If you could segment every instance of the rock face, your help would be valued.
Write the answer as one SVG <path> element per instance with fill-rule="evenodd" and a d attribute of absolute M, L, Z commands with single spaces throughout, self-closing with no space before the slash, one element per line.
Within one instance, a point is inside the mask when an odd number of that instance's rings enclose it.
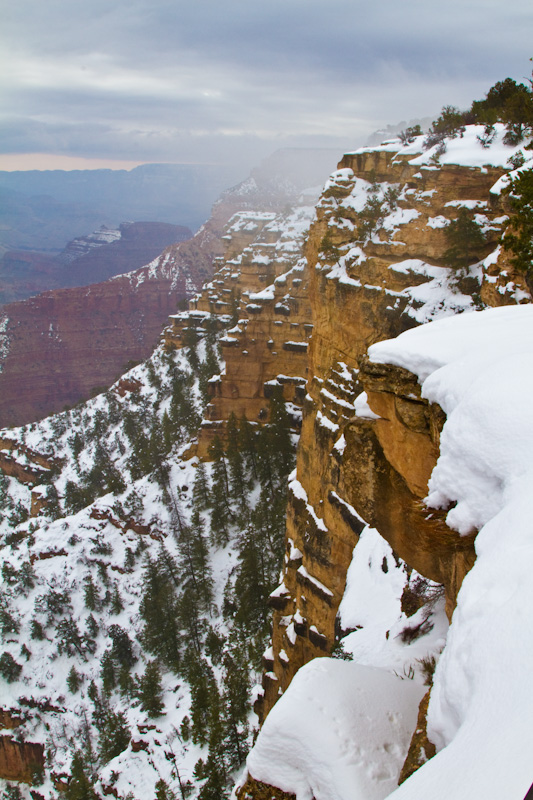
<path fill-rule="evenodd" d="M 136 281 L 130 277 L 123 277 L 87 288 L 79 288 L 47 292 L 35 298 L 4 307 L 2 318 L 2 369 L 0 373 L 0 425 L 12 426 L 35 420 L 87 397 L 94 388 L 106 386 L 123 372 L 128 361 L 146 358 L 157 341 L 163 320 L 188 293 L 187 274 L 182 274 L 176 281 L 171 276 L 141 281 L 142 270 Z"/>
<path fill-rule="evenodd" d="M 463 538 L 446 526 L 443 513 L 428 513 L 423 504 L 428 481 L 439 454 L 439 438 L 445 418 L 442 410 L 422 399 L 416 377 L 397 366 L 370 364 L 364 355 L 371 344 L 438 316 L 489 305 L 531 301 L 523 280 L 512 271 L 498 246 L 505 209 L 502 199 L 489 191 L 504 170 L 494 167 L 475 168 L 458 165 L 416 167 L 392 146 L 346 155 L 326 185 L 306 245 L 313 330 L 309 355 L 307 391 L 295 479 L 290 483 L 285 563 L 280 586 L 272 593 L 273 621 L 272 646 L 264 657 L 263 690 L 255 709 L 263 720 L 300 667 L 310 659 L 330 653 L 336 637 L 336 617 L 354 547 L 365 522 L 376 528 L 404 561 L 422 575 L 444 585 L 447 615 L 451 616 L 463 578 L 475 561 L 474 532 Z M 484 232 L 485 242 L 471 258 L 477 267 L 454 270 L 447 266 L 445 229 L 461 207 L 470 209 Z M 408 757 L 411 772 L 421 763 L 420 753 Z"/>
<path fill-rule="evenodd" d="M 314 213 L 313 206 L 299 205 L 290 212 L 279 214 L 272 212 L 239 212 L 231 219 L 224 236 L 226 252 L 217 262 L 218 270 L 199 296 L 191 302 L 191 310 L 171 317 L 171 325 L 165 332 L 167 347 L 180 346 L 190 327 L 201 332 L 208 319 L 215 319 L 228 330 L 221 340 L 225 362 L 224 374 L 211 381 L 211 398 L 199 437 L 198 453 L 205 457 L 214 434 L 221 432 L 224 423 L 232 412 L 239 417 L 245 414 L 249 421 L 265 420 L 268 410 L 268 397 L 276 386 L 281 386 L 286 400 L 300 407 L 303 399 L 306 376 L 308 343 L 311 332 L 307 263 L 302 257 L 303 237 Z"/>
<path fill-rule="evenodd" d="M 325 164 L 331 157 L 330 151 L 280 151 L 251 174 L 250 179 L 221 198 L 221 206 L 233 201 L 235 214 L 228 219 L 223 235 L 224 252 L 215 262 L 215 273 L 199 295 L 191 301 L 189 311 L 172 316 L 164 335 L 167 347 L 180 347 L 191 328 L 201 335 L 209 318 L 228 330 L 222 340 L 225 362 L 225 373 L 211 382 L 211 400 L 200 433 L 197 453 L 205 458 L 214 435 L 223 432 L 224 423 L 232 412 L 239 418 L 244 413 L 250 421 L 264 420 L 268 411 L 268 398 L 275 386 L 282 386 L 285 399 L 300 408 L 303 400 L 308 360 L 308 344 L 311 332 L 307 261 L 303 257 L 303 242 L 314 214 L 314 204 L 318 196 L 317 184 L 324 181 Z"/>
<path fill-rule="evenodd" d="M 44 748 L 42 744 L 19 741 L 9 734 L 3 733 L 0 737 L 0 774 L 4 780 L 25 782 L 32 784 L 44 765 Z M 0 730 L 4 731 L 17 729 L 22 724 L 22 719 L 8 709 L 0 709 Z"/>
<path fill-rule="evenodd" d="M 44 764 L 44 748 L 41 743 L 19 742 L 8 736 L 0 736 L 0 774 L 3 779 L 30 783 L 34 782 L 36 772 L 43 769 Z"/>
<path fill-rule="evenodd" d="M 82 286 L 103 281 L 113 276 L 142 267 L 158 256 L 166 247 L 192 237 L 192 232 L 186 227 L 155 222 L 139 222 L 135 223 L 124 223 L 117 229 L 102 228 L 90 234 L 71 241 L 58 256 L 22 251 L 12 251 L 5 254 L 0 263 L 0 280 L 2 284 L 0 303 L 10 303 L 25 299 L 42 291 L 75 286 Z"/>

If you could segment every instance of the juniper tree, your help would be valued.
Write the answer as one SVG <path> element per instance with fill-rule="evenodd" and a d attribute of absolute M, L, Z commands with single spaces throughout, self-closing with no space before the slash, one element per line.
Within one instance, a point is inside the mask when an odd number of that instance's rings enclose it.
<path fill-rule="evenodd" d="M 455 269 L 468 266 L 481 259 L 486 242 L 485 237 L 481 229 L 466 208 L 460 208 L 456 219 L 451 221 L 444 230 L 444 235 L 449 246 L 444 255 L 447 265 Z"/>

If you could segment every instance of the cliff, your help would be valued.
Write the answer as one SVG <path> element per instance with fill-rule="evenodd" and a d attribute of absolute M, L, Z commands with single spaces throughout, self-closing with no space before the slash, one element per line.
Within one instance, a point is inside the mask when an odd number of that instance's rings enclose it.
<path fill-rule="evenodd" d="M 295 407 L 301 407 L 307 370 L 308 344 L 312 330 L 308 292 L 308 273 L 306 261 L 302 257 L 303 241 L 315 212 L 308 193 L 300 198 L 291 211 L 279 214 L 272 212 L 239 212 L 230 219 L 224 235 L 225 253 L 215 262 L 218 269 L 199 295 L 191 301 L 190 311 L 171 316 L 171 325 L 164 333 L 166 348 L 181 347 L 187 340 L 187 334 L 192 329 L 201 334 L 210 320 L 215 320 L 226 332 L 220 339 L 224 363 L 223 373 L 210 380 L 211 396 L 200 431 L 198 453 L 205 457 L 214 435 L 223 432 L 224 423 L 233 412 L 239 418 L 244 414 L 250 422 L 264 421 L 268 413 L 268 400 L 276 386 L 281 386 L 285 400 Z"/>
<path fill-rule="evenodd" d="M 313 332 L 309 356 L 308 380 L 296 472 L 289 487 L 285 566 L 279 588 L 272 594 L 273 620 L 272 647 L 266 652 L 263 688 L 255 708 L 264 720 L 300 668 L 312 659 L 330 653 L 343 634 L 339 607 L 345 591 L 347 572 L 366 524 L 378 530 L 406 571 L 443 587 L 447 618 L 451 618 L 463 580 L 475 560 L 475 528 L 463 536 L 446 524 L 446 513 L 425 508 L 428 482 L 439 456 L 440 436 L 446 417 L 441 407 L 421 397 L 418 377 L 397 366 L 368 362 L 368 346 L 422 323 L 489 305 L 531 302 L 524 279 L 514 273 L 499 247 L 506 208 L 500 195 L 491 190 L 504 172 L 505 158 L 478 151 L 474 160 L 473 131 L 468 131 L 463 141 L 456 139 L 441 163 L 430 162 L 430 154 L 417 153 L 420 140 L 405 148 L 395 142 L 345 155 L 325 187 L 305 249 L 309 268 Z M 468 209 L 484 233 L 482 242 L 460 269 L 449 268 L 447 229 L 462 209 Z M 429 599 L 421 597 L 408 614 L 409 579 L 402 594 L 405 630 L 410 626 L 408 618 Z M 291 784 L 272 781 L 286 791 Z M 255 776 L 251 760 L 249 781 Z"/>
<path fill-rule="evenodd" d="M 157 257 L 166 247 L 191 237 L 193 232 L 182 226 L 154 222 L 121 223 L 118 229 L 110 229 L 103 226 L 89 235 L 77 238 L 68 243 L 61 253 L 55 256 L 24 251 L 7 251 L 0 262 L 0 279 L 2 286 L 0 293 L 0 305 L 20 301 L 43 291 L 102 282 L 113 276 L 142 267 Z"/>
<path fill-rule="evenodd" d="M 224 798 L 253 741 L 248 688 L 258 679 L 263 649 L 264 675 L 252 694 L 263 724 L 249 759 L 241 797 L 367 798 L 429 796 L 431 780 L 443 793 L 469 775 L 495 775 L 502 738 L 482 735 L 501 726 L 519 797 L 529 739 L 518 713 L 528 674 L 528 586 L 526 494 L 518 486 L 531 449 L 528 396 L 518 385 L 531 339 L 530 296 L 499 248 L 507 201 L 497 192 L 510 151 L 499 138 L 487 153 L 468 130 L 451 142 L 440 164 L 416 142 L 405 148 L 397 141 L 345 155 L 313 210 L 314 197 L 278 175 L 262 195 L 255 176 L 227 194 L 197 237 L 178 247 L 183 271 L 210 246 L 216 270 L 185 312 L 172 315 L 159 348 L 106 392 L 67 412 L 2 434 L 0 535 L 5 566 L 2 571 L 2 624 L 8 653 L 0 665 L 8 715 L 24 718 L 23 731 L 10 739 L 44 743 L 54 757 L 39 791 L 51 798 L 74 777 L 79 736 L 86 744 L 81 766 L 95 790 L 138 799 L 164 791 Z M 513 497 L 521 497 L 520 514 L 492 532 L 485 527 Z M 464 223 L 471 234 L 459 261 L 450 255 L 450 234 Z M 143 275 L 168 268 L 169 280 L 179 271 L 168 254 Z M 475 406 L 465 412 L 461 402 L 479 383 Z M 215 433 L 224 434 L 227 450 L 209 447 Z M 502 448 L 502 424 L 518 450 Z M 499 561 L 512 580 L 498 584 Z M 301 429 L 296 468 L 291 451 Z M 439 383 L 442 368 L 452 369 L 450 380 Z M 474 779 L 467 778 L 467 796 L 475 796 Z M 494 648 L 491 625 L 505 648 Z M 519 326 L 507 312 L 525 312 Z M 233 413 L 249 418 L 226 426 Z M 475 745 L 475 770 L 466 763 Z M 274 614 L 271 635 L 267 597 Z"/>

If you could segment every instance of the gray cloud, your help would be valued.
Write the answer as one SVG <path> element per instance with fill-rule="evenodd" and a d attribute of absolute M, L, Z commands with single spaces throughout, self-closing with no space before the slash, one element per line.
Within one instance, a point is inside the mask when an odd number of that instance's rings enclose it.
<path fill-rule="evenodd" d="M 343 149 L 356 146 L 375 128 L 397 120 L 436 114 L 444 103 L 465 106 L 506 75 L 519 79 L 529 73 L 530 35 L 533 12 L 530 0 L 469 0 L 450 0 L 442 5 L 425 0 L 383 1 L 377 4 L 353 0 L 271 0 L 261 3 L 250 0 L 88 0 L 84 4 L 65 0 L 21 0 L 7 8 L 2 32 L 6 65 L 3 71 L 4 152 L 47 152 L 167 161 L 194 160 L 242 160 L 246 165 L 279 146 L 318 143 Z"/>

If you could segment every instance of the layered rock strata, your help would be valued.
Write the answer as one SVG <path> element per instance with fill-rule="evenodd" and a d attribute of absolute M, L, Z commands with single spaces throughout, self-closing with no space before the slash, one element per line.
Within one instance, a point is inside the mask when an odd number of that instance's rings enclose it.
<path fill-rule="evenodd" d="M 286 400 L 299 408 L 303 402 L 308 360 L 308 344 L 312 329 L 309 300 L 307 262 L 302 256 L 303 239 L 314 216 L 314 206 L 298 205 L 294 210 L 281 214 L 270 212 L 239 212 L 230 221 L 224 233 L 225 253 L 216 263 L 217 269 L 212 279 L 191 302 L 189 311 L 174 315 L 164 335 L 167 347 L 180 347 L 187 338 L 188 331 L 192 328 L 201 336 L 208 321 L 226 329 L 220 340 L 225 363 L 224 372 L 210 382 L 211 398 L 200 433 L 197 453 L 204 458 L 214 435 L 222 432 L 223 424 L 233 412 L 238 418 L 244 414 L 250 421 L 264 421 L 268 412 L 268 398 L 276 386 L 281 386 Z"/>
<path fill-rule="evenodd" d="M 255 706 L 262 720 L 304 662 L 332 651 L 336 636 L 336 613 L 345 588 L 346 572 L 359 534 L 366 523 L 375 526 L 408 565 L 445 587 L 447 612 L 450 617 L 462 579 L 474 562 L 474 533 L 463 538 L 446 527 L 443 514 L 426 512 L 423 504 L 429 477 L 438 456 L 439 436 L 445 418 L 441 409 L 422 400 L 416 377 L 400 369 L 369 364 L 365 357 L 368 346 L 420 323 L 487 304 L 523 302 L 530 299 L 524 283 L 505 262 L 499 244 L 506 212 L 500 196 L 490 191 L 505 169 L 498 167 L 475 168 L 456 164 L 412 164 L 416 150 L 401 151 L 398 144 L 346 155 L 326 185 L 305 250 L 309 265 L 313 331 L 309 357 L 309 375 L 296 473 L 291 483 L 287 519 L 287 544 L 282 582 L 270 598 L 273 609 L 273 645 L 264 655 L 263 692 Z M 463 207 L 468 209 L 484 233 L 484 242 L 471 257 L 472 267 L 453 270 L 448 267 L 446 228 Z M 357 397 L 365 390 L 369 401 Z"/>

